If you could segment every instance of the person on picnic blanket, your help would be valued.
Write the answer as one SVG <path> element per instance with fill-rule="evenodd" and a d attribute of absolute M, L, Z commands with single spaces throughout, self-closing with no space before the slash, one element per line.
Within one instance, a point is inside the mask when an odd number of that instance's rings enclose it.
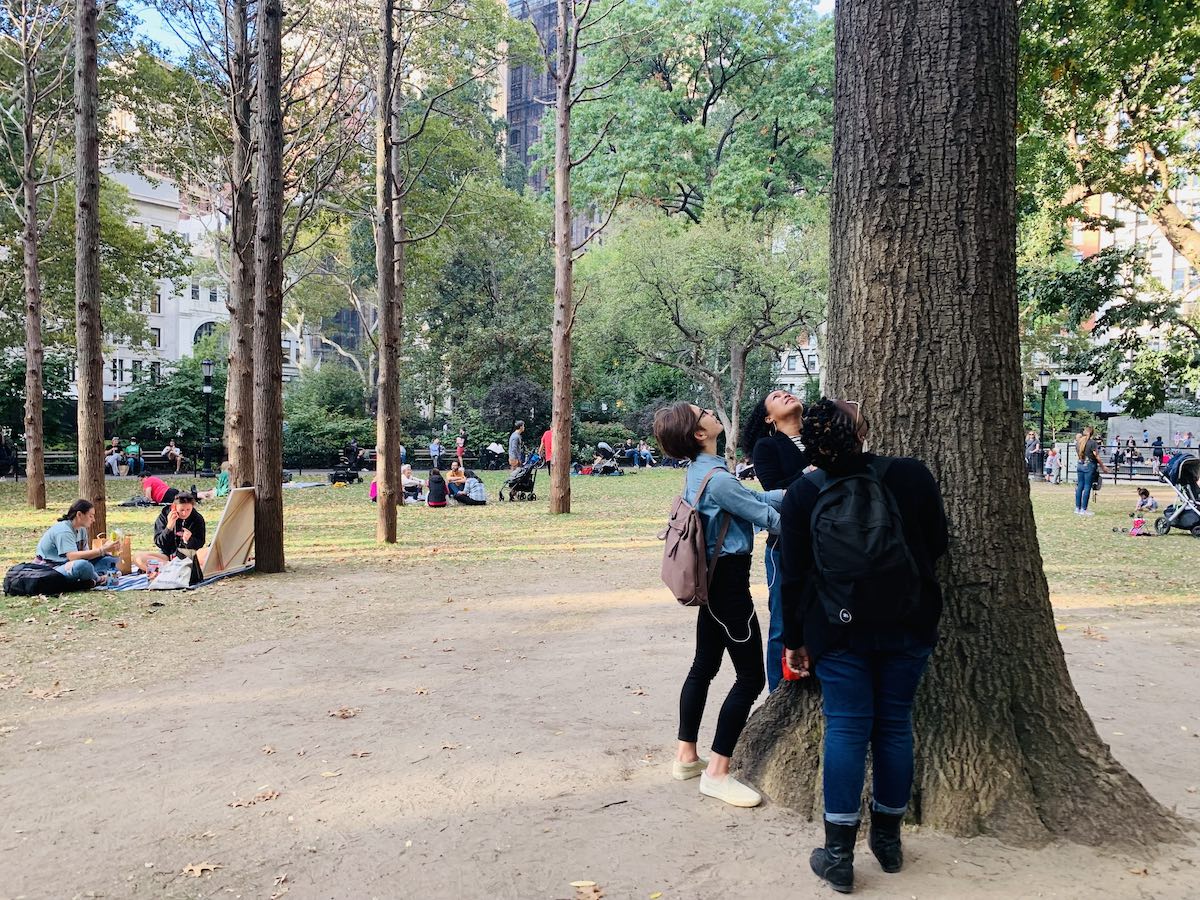
<path fill-rule="evenodd" d="M 134 554 L 133 559 L 138 568 L 149 574 L 152 567 L 162 569 L 173 557 L 182 556 L 194 558 L 202 568 L 209 552 L 204 546 L 206 538 L 206 526 L 204 518 L 195 508 L 195 498 L 190 492 L 178 492 L 169 506 L 163 508 L 154 524 L 154 542 L 159 552 L 147 551 Z"/>
<path fill-rule="evenodd" d="M 38 544 L 36 561 L 52 565 L 62 574 L 74 581 L 104 584 L 115 582 L 119 578 L 118 559 L 110 554 L 119 547 L 119 540 L 110 540 L 93 549 L 90 545 L 88 533 L 95 520 L 95 509 L 91 502 L 82 498 L 75 501 L 63 516 L 43 534 Z"/>

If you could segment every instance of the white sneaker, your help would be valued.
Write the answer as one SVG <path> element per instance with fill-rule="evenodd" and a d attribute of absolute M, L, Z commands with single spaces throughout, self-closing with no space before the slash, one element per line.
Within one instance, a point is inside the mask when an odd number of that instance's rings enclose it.
<path fill-rule="evenodd" d="M 672 762 L 672 776 L 675 780 L 684 781 L 698 776 L 707 768 L 708 761 L 701 758 L 693 762 L 687 763 L 676 760 Z"/>
<path fill-rule="evenodd" d="M 1092 510 L 1088 509 L 1084 509 L 1086 510 L 1081 510 L 1080 514 L 1083 516 L 1093 516 L 1096 514 Z"/>
<path fill-rule="evenodd" d="M 762 797 L 757 791 L 739 781 L 731 775 L 727 775 L 722 778 L 715 778 L 708 776 L 706 772 L 701 772 L 699 788 L 701 794 L 721 800 L 736 807 L 749 808 L 755 807 L 761 803 Z"/>

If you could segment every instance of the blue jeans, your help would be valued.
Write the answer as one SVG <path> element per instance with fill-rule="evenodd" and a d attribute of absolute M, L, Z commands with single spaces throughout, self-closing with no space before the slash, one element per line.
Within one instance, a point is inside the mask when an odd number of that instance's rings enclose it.
<path fill-rule="evenodd" d="M 901 651 L 829 651 L 816 662 L 816 673 L 822 686 L 825 723 L 824 756 L 824 788 L 825 820 L 836 824 L 853 825 L 859 823 L 868 744 L 872 753 L 873 769 L 872 806 L 876 811 L 903 816 L 909 803 L 914 770 L 911 710 L 915 694 L 932 648 L 922 647 Z"/>
<path fill-rule="evenodd" d="M 777 544 L 766 548 L 765 559 L 766 576 L 768 585 L 769 627 L 766 651 L 766 673 L 769 692 L 774 691 L 782 679 L 782 662 L 784 654 L 784 645 L 783 634 L 784 628 L 781 591 L 780 556 Z"/>
<path fill-rule="evenodd" d="M 74 580 L 97 582 L 101 576 L 115 572 L 118 568 L 118 560 L 114 557 L 106 555 L 93 560 L 80 559 L 68 561 L 61 565 L 55 567 L 60 573 Z"/>
<path fill-rule="evenodd" d="M 1094 464 L 1079 467 L 1077 471 L 1077 479 L 1075 495 L 1075 508 L 1087 510 L 1092 490 L 1093 484 L 1097 475 L 1097 469 Z"/>

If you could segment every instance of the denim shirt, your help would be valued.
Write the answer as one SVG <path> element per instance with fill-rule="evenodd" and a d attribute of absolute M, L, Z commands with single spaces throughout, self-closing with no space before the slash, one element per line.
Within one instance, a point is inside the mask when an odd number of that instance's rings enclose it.
<path fill-rule="evenodd" d="M 702 453 L 688 467 L 685 478 L 684 499 L 694 504 L 695 495 L 705 476 L 713 469 L 718 469 L 708 483 L 697 507 L 705 525 L 707 552 L 710 558 L 715 550 L 724 511 L 732 514 L 720 555 L 749 555 L 753 550 L 755 525 L 774 534 L 778 534 L 780 518 L 778 510 L 785 494 L 783 490 L 761 492 L 748 489 L 728 471 L 723 457 Z"/>

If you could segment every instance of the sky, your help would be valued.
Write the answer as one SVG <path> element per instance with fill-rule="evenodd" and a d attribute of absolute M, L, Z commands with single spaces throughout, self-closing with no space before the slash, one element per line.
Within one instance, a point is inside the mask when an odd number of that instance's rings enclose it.
<path fill-rule="evenodd" d="M 180 53 L 183 49 L 183 45 L 152 6 L 146 3 L 135 3 L 132 10 L 141 20 L 141 27 L 137 30 L 139 35 L 148 38 L 161 46 L 170 53 Z M 835 0 L 817 0 L 815 7 L 819 13 L 826 14 L 833 12 Z"/>

